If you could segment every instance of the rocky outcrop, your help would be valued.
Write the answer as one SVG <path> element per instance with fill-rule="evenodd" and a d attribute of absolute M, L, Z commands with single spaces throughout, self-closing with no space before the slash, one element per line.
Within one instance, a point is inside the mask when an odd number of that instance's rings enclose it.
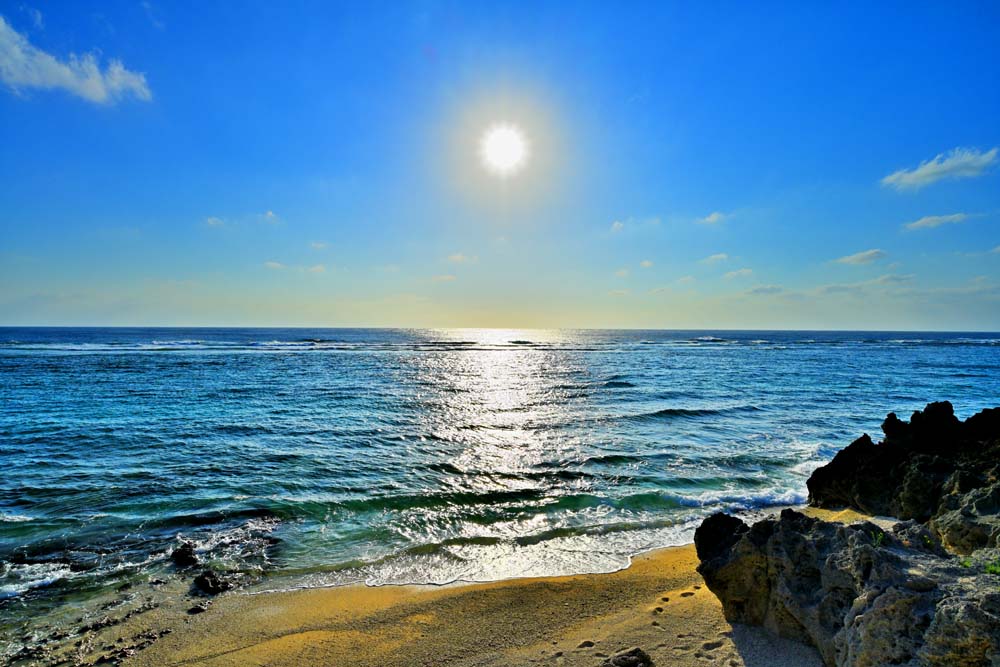
<path fill-rule="evenodd" d="M 866 434 L 838 453 L 829 464 L 816 470 L 807 482 L 810 504 L 819 507 L 852 507 L 866 513 L 928 522 L 947 546 L 965 554 L 979 548 L 996 547 L 1000 538 L 1000 524 L 996 520 L 1000 502 L 1000 408 L 987 409 L 963 422 L 956 418 L 949 402 L 930 403 L 921 411 L 914 412 L 908 424 L 891 412 L 881 426 L 886 438 L 878 445 Z"/>
<path fill-rule="evenodd" d="M 830 508 L 851 507 L 866 513 L 904 519 L 887 532 L 868 521 L 849 526 L 817 520 L 791 510 L 752 525 L 722 513 L 707 518 L 695 533 L 700 572 L 711 590 L 720 598 L 728 620 L 762 626 L 776 634 L 814 644 L 829 667 L 873 667 L 877 665 L 1000 667 L 1000 408 L 985 410 L 963 422 L 956 418 L 950 403 L 940 402 L 914 413 L 908 423 L 890 413 L 882 425 L 885 439 L 877 445 L 867 434 L 850 444 L 827 465 L 816 470 L 808 482 L 810 504 Z"/>
<path fill-rule="evenodd" d="M 946 554 L 927 528 L 915 522 L 898 523 L 890 533 L 869 522 L 846 526 L 813 519 L 789 509 L 779 516 L 750 525 L 721 513 L 708 518 L 694 535 L 702 574 L 709 588 L 718 596 L 730 621 L 763 626 L 778 635 L 814 644 L 829 667 L 873 667 L 879 665 L 934 665 L 963 667 L 1000 665 L 1000 575 L 990 574 L 984 562 L 966 563 Z M 1000 550 L 982 556 L 1000 558 Z"/>

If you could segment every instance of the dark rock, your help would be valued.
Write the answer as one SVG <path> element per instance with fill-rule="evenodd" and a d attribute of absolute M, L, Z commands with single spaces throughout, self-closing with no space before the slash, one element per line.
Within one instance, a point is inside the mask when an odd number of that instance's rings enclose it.
<path fill-rule="evenodd" d="M 710 560 L 728 551 L 731 547 L 748 528 L 744 522 L 727 514 L 719 512 L 706 518 L 697 529 L 695 535 L 695 543 L 698 557 L 702 560 Z"/>
<path fill-rule="evenodd" d="M 196 589 L 202 593 L 209 595 L 217 595 L 233 588 L 233 583 L 229 580 L 220 576 L 211 570 L 205 570 L 195 578 L 193 584 Z"/>
<path fill-rule="evenodd" d="M 193 606 L 186 611 L 190 615 L 194 615 L 202 613 L 208 610 L 209 606 L 210 606 L 208 602 L 202 602 Z"/>
<path fill-rule="evenodd" d="M 891 412 L 881 426 L 886 437 L 878 446 L 866 434 L 838 453 L 830 463 L 817 469 L 807 482 L 810 505 L 827 508 L 852 507 L 866 513 L 929 522 L 932 530 L 939 534 L 947 547 L 967 553 L 972 549 L 995 546 L 1000 535 L 1000 523 L 982 517 L 996 514 L 1000 492 L 983 488 L 1000 483 L 997 463 L 1000 459 L 1000 408 L 984 410 L 963 422 L 956 418 L 950 402 L 929 403 L 922 411 L 914 412 L 908 424 Z"/>
<path fill-rule="evenodd" d="M 645 651 L 637 647 L 628 650 L 620 652 L 603 661 L 602 667 L 654 667 L 654 663 L 651 658 Z"/>
<path fill-rule="evenodd" d="M 195 552 L 194 544 L 188 541 L 185 541 L 171 552 L 170 558 L 177 567 L 186 568 L 197 566 L 199 564 L 199 560 Z"/>
<path fill-rule="evenodd" d="M 813 644 L 829 667 L 881 665 L 959 666 L 988 665 L 1000 652 L 1000 577 L 980 568 L 961 568 L 954 557 L 946 555 L 928 529 L 915 522 L 899 524 L 888 534 L 870 521 L 848 526 L 813 519 L 792 510 L 784 510 L 778 518 L 765 519 L 750 527 L 736 528 L 739 537 L 735 542 L 716 530 L 696 532 L 699 554 L 713 554 L 713 558 L 702 561 L 698 568 L 710 589 L 719 597 L 728 621 L 763 626 L 775 634 Z"/>

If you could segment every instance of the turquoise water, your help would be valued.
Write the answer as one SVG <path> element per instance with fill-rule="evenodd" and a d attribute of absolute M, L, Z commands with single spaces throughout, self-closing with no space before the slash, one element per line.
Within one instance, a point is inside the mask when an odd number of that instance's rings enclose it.
<path fill-rule="evenodd" d="M 7 329 L 0 329 L 0 602 L 0 612 L 11 618 L 140 578 L 172 573 L 166 556 L 181 538 L 194 540 L 204 561 L 262 576 L 264 586 L 443 582 L 614 570 L 645 549 L 688 542 L 699 518 L 719 509 L 750 509 L 803 502 L 808 473 L 864 431 L 874 434 L 889 410 L 905 415 L 932 400 L 950 399 L 961 417 L 1000 403 L 1000 334 L 796 332 L 207 329 Z"/>

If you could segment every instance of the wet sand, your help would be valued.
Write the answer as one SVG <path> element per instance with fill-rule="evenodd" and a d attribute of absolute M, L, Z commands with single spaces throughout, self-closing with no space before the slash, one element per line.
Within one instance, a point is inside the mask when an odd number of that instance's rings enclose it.
<path fill-rule="evenodd" d="M 253 595 L 235 594 L 221 596 L 203 613 L 172 621 L 172 630 L 125 663 L 138 666 L 194 665 L 214 667 L 251 665 L 286 666 L 316 665 L 345 666 L 439 666 L 600 665 L 606 656 L 637 645 L 647 651 L 658 665 L 714 665 L 758 667 L 820 667 L 819 656 L 807 646 L 766 636 L 760 629 L 729 625 L 723 617 L 721 606 L 695 571 L 697 560 L 693 545 L 655 551 L 636 557 L 630 567 L 617 573 L 514 580 L 482 584 L 435 587 L 404 586 L 327 588 Z"/>

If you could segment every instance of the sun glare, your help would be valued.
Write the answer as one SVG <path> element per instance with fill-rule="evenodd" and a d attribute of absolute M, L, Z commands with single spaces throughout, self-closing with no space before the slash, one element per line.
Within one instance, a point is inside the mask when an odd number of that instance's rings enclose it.
<path fill-rule="evenodd" d="M 526 164 L 528 157 L 528 144 L 523 134 L 519 128 L 511 124 L 494 124 L 483 134 L 480 144 L 480 155 L 484 166 L 490 171 L 502 177 L 508 177 L 520 171 Z"/>

